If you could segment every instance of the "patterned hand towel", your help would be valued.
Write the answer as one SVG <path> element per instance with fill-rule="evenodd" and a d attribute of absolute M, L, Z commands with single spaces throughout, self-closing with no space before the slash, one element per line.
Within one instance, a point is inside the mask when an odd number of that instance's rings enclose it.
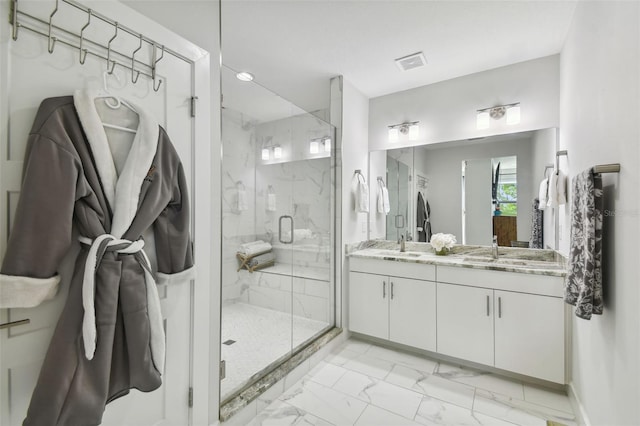
<path fill-rule="evenodd" d="M 590 169 L 575 176 L 572 183 L 572 217 L 569 262 L 569 270 L 565 282 L 565 294 L 564 299 L 566 303 L 576 306 L 575 316 L 589 320 L 593 314 L 602 314 L 603 310 L 601 261 L 602 255 L 603 196 L 601 175 Z"/>
<path fill-rule="evenodd" d="M 539 207 L 539 198 L 534 198 L 532 206 L 532 217 L 531 234 L 531 238 L 529 242 L 529 248 L 543 249 L 543 211 Z"/>

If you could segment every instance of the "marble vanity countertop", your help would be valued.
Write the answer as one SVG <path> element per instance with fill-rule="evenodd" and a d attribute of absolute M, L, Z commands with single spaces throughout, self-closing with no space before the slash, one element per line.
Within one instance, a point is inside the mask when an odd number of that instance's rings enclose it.
<path fill-rule="evenodd" d="M 415 263 L 429 264 L 511 272 L 565 277 L 566 273 L 566 259 L 553 250 L 531 249 L 503 247 L 499 247 L 499 258 L 494 260 L 491 256 L 491 247 L 483 246 L 455 245 L 447 256 L 436 255 L 434 250 L 429 243 L 406 242 L 406 252 L 400 252 L 398 243 L 385 240 L 369 240 L 359 243 L 346 246 L 347 256 L 357 258 L 365 258 Z"/>

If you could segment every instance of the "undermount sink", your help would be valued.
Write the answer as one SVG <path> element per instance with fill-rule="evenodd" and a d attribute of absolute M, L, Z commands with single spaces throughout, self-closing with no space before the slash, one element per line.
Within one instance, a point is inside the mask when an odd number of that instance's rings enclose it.
<path fill-rule="evenodd" d="M 464 261 L 471 262 L 477 262 L 490 263 L 501 264 L 522 265 L 526 265 L 531 263 L 531 261 L 521 259 L 501 258 L 496 259 L 492 257 L 478 256 L 468 256 L 464 257 Z"/>
<path fill-rule="evenodd" d="M 423 255 L 426 253 L 412 252 L 398 252 L 397 255 L 399 256 L 418 257 Z"/>

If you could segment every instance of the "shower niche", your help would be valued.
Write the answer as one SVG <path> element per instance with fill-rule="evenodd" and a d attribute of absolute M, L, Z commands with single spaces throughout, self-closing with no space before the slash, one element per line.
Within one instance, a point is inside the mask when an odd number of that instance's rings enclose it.
<path fill-rule="evenodd" d="M 335 212 L 334 147 L 335 129 L 322 119 L 299 108 L 256 83 L 237 80 L 235 70 L 222 66 L 222 89 L 223 95 L 222 124 L 223 157 L 221 174 L 222 186 L 222 279 L 221 358 L 225 364 L 225 376 L 221 381 L 221 405 L 226 403 L 287 360 L 295 353 L 335 326 L 334 258 Z"/>

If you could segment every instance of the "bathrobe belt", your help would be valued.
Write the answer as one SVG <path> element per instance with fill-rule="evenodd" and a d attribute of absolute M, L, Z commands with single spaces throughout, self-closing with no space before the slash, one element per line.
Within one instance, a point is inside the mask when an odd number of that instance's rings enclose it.
<path fill-rule="evenodd" d="M 103 234 L 93 239 L 82 236 L 78 238 L 81 243 L 89 246 L 89 252 L 86 258 L 83 281 L 82 294 L 84 314 L 82 327 L 85 355 L 88 360 L 92 360 L 95 353 L 97 338 L 95 310 L 95 277 L 96 271 L 100 264 L 105 252 L 109 251 L 118 254 L 132 254 L 144 270 L 148 313 L 151 339 L 150 339 L 151 353 L 155 367 L 162 375 L 164 366 L 165 350 L 165 342 L 159 298 L 156 283 L 151 272 L 151 265 L 149 259 L 143 249 L 144 245 L 144 240 L 132 241 L 118 238 L 109 234 Z"/>

